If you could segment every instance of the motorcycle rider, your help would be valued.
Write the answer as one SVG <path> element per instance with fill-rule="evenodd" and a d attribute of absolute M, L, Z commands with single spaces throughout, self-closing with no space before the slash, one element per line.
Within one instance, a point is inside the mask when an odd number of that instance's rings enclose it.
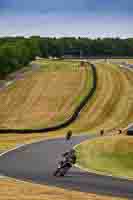
<path fill-rule="evenodd" d="M 70 130 L 69 130 L 66 135 L 66 141 L 72 140 L 71 139 L 72 135 L 72 131 Z"/>
<path fill-rule="evenodd" d="M 74 149 L 71 149 L 71 150 L 62 154 L 62 155 L 64 159 L 64 161 L 62 162 L 70 164 L 70 166 L 71 168 L 73 164 L 74 165 L 76 162 L 76 153 Z"/>
<path fill-rule="evenodd" d="M 72 150 L 66 152 L 62 154 L 63 160 L 58 163 L 60 164 L 58 168 L 54 173 L 54 176 L 64 176 L 67 172 L 73 165 L 74 164 L 76 163 L 76 153 L 74 149 L 70 149 Z"/>

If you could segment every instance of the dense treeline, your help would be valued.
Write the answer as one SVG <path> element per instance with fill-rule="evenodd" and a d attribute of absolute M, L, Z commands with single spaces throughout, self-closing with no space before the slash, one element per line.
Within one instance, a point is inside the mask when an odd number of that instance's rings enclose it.
<path fill-rule="evenodd" d="M 87 38 L 44 38 L 36 36 L 28 38 L 20 37 L 15 37 L 13 38 L 9 37 L 4 38 L 0 38 L 0 75 L 3 76 L 11 72 L 21 68 L 23 66 L 27 65 L 31 62 L 30 61 L 34 60 L 36 56 L 43 57 L 50 57 L 48 56 L 57 57 L 63 57 L 65 53 L 67 55 L 69 51 L 70 53 L 71 54 L 76 55 L 76 54 L 84 57 L 95 56 L 105 56 L 109 57 L 114 56 L 133 56 L 133 38 L 127 39 L 114 38 L 94 39 L 94 40 Z"/>

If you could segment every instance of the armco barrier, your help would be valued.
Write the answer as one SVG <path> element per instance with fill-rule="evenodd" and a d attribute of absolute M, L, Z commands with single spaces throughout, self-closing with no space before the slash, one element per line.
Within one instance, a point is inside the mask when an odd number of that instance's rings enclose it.
<path fill-rule="evenodd" d="M 93 78 L 93 86 L 89 92 L 87 96 L 85 96 L 85 98 L 83 100 L 75 110 L 71 117 L 64 122 L 61 123 L 57 125 L 45 128 L 37 129 L 0 129 L 0 133 L 4 134 L 11 133 L 24 134 L 24 133 L 28 134 L 33 133 L 42 133 L 55 131 L 66 127 L 74 122 L 78 117 L 81 111 L 86 104 L 93 95 L 96 89 L 97 81 L 97 75 L 95 66 L 91 63 L 87 63 L 91 66 L 92 70 Z"/>

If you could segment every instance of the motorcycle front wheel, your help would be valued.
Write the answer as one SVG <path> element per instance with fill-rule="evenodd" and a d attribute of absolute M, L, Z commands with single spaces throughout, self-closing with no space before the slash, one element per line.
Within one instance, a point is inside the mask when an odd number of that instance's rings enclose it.
<path fill-rule="evenodd" d="M 55 176 L 60 176 L 60 168 L 59 168 L 52 174 Z"/>

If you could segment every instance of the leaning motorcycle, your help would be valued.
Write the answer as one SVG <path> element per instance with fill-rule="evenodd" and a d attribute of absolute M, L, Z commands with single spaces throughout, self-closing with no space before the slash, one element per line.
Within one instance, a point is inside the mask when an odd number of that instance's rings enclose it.
<path fill-rule="evenodd" d="M 61 163 L 60 161 L 56 170 L 53 174 L 55 176 L 60 177 L 65 175 L 72 166 L 70 163 L 61 161 Z"/>

